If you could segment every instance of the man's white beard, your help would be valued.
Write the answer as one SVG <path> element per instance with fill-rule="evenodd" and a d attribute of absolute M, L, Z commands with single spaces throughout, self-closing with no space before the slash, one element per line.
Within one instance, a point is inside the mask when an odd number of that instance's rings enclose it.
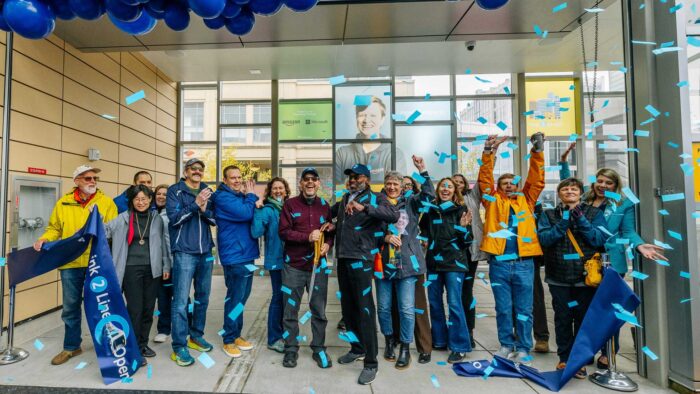
<path fill-rule="evenodd" d="M 94 186 L 89 186 L 81 187 L 79 188 L 82 193 L 89 196 L 95 194 L 97 189 L 96 185 Z"/>

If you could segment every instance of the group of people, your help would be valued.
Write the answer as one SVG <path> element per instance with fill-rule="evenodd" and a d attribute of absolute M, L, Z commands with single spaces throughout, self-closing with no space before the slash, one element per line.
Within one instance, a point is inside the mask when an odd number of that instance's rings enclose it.
<path fill-rule="evenodd" d="M 545 279 L 552 297 L 559 370 L 565 368 L 573 342 L 596 289 L 587 279 L 586 262 L 604 253 L 616 271 L 624 277 L 634 250 L 650 259 L 664 259 L 661 248 L 646 243 L 635 231 L 634 204 L 621 196 L 621 179 L 613 169 L 601 169 L 587 192 L 582 182 L 570 176 L 567 158 L 575 143 L 562 155 L 557 207 L 543 210 L 538 198 L 544 187 L 544 134 L 532 135 L 527 178 L 512 174 L 492 175 L 499 146 L 506 140 L 493 135 L 485 140 L 478 178 L 473 186 L 460 174 L 433 181 L 422 158 L 411 157 L 419 175 L 386 172 L 381 193 L 373 191 L 371 170 L 362 162 L 344 170 L 347 191 L 334 205 L 319 196 L 320 180 L 316 168 L 302 170 L 296 196 L 291 196 L 288 181 L 277 176 L 268 182 L 262 197 L 255 195 L 253 180 L 244 181 L 240 169 L 231 165 L 222 170 L 223 181 L 214 191 L 202 181 L 205 164 L 196 158 L 186 162 L 180 182 L 151 189 L 152 177 L 144 170 L 135 175 L 134 184 L 113 201 L 97 188 L 99 168 L 79 166 L 72 176 L 76 187 L 57 202 L 46 231 L 33 246 L 40 251 L 43 242 L 69 237 L 84 224 L 93 205 L 100 209 L 111 244 L 113 259 L 144 361 L 156 354 L 148 345 L 156 300 L 158 304 L 158 333 L 153 341 L 164 342 L 171 336 L 173 361 L 182 367 L 195 363 L 189 349 L 207 353 L 214 347 L 203 337 L 211 286 L 214 245 L 211 228 L 217 226 L 217 257 L 223 267 L 226 292 L 224 301 L 223 352 L 234 359 L 255 346 L 242 337 L 244 307 L 252 289 L 254 262 L 260 255 L 257 238 L 264 239 L 264 268 L 269 274 L 272 294 L 268 313 L 267 348 L 284 354 L 282 365 L 296 368 L 300 343 L 307 339 L 299 335 L 299 324 L 310 322 L 312 358 L 321 369 L 331 368 L 332 362 L 325 345 L 328 282 L 333 269 L 337 273 L 344 331 L 340 336 L 350 344 L 350 350 L 336 360 L 340 364 L 364 361 L 358 384 L 370 384 L 378 372 L 377 320 L 386 345 L 382 356 L 400 370 L 411 366 L 411 343 L 416 342 L 419 363 L 430 363 L 432 350 L 449 350 L 448 363 L 462 362 L 474 346 L 475 304 L 473 289 L 478 263 L 486 260 L 495 302 L 499 355 L 529 366 L 535 325 L 535 352 L 549 352 L 548 337 L 540 267 L 545 266 Z M 65 331 L 63 350 L 51 362 L 58 365 L 81 353 L 81 293 L 87 265 L 87 253 L 61 269 Z M 598 358 L 598 368 L 607 366 L 607 353 Z M 299 318 L 303 303 L 308 303 L 309 311 Z M 335 246 L 335 263 L 327 257 Z M 576 375 L 579 379 L 586 376 L 585 366 Z"/>

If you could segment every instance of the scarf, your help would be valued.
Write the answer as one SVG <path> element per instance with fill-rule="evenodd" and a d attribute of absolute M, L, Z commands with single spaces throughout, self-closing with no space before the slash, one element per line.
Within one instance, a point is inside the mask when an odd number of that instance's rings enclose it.
<path fill-rule="evenodd" d="M 77 202 L 84 208 L 89 204 L 91 200 L 95 197 L 96 193 L 94 193 L 91 195 L 86 198 L 88 199 L 82 199 L 80 195 L 80 189 L 76 187 L 74 191 L 73 196 L 76 202 Z"/>
<path fill-rule="evenodd" d="M 281 211 L 283 205 L 283 201 L 279 201 L 271 197 L 269 197 L 266 199 L 266 203 L 268 203 L 273 206 L 273 207 L 279 211 Z"/>

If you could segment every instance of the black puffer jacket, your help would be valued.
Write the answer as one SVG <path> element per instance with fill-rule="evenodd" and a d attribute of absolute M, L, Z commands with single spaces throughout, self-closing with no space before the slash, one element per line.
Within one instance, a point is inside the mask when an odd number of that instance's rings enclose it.
<path fill-rule="evenodd" d="M 428 212 L 424 213 L 420 221 L 421 234 L 428 239 L 428 247 L 426 255 L 426 262 L 428 271 L 437 272 L 468 272 L 467 264 L 471 259 L 469 248 L 473 238 L 470 226 L 461 229 L 459 222 L 463 213 L 468 209 L 462 205 L 452 205 L 443 209 L 437 206 L 441 202 L 432 202 L 437 205 L 429 206 Z"/>

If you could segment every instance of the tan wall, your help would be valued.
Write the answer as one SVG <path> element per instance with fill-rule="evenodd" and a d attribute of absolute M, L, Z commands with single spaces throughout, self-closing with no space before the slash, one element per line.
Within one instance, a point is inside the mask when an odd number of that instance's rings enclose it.
<path fill-rule="evenodd" d="M 154 184 L 173 183 L 176 179 L 177 85 L 138 53 L 82 53 L 55 36 L 36 41 L 24 39 L 16 35 L 14 43 L 10 159 L 10 183 L 13 175 L 43 176 L 27 173 L 28 166 L 47 169 L 47 178 L 62 181 L 62 193 L 69 192 L 73 185 L 72 172 L 79 165 L 87 162 L 88 147 L 101 150 L 102 160 L 92 164 L 101 168 L 99 187 L 110 196 L 116 196 L 130 183 L 135 172 L 142 169 L 154 174 Z M 57 272 L 53 271 L 18 286 L 16 320 L 21 321 L 61 305 L 61 288 Z M 146 98 L 126 107 L 125 97 L 143 88 Z M 5 34 L 0 34 L 0 74 L 4 79 L 5 45 Z M 7 309 L 8 297 L 5 297 L 5 315 L 3 321 L 7 325 Z M 107 119 L 101 115 L 115 116 L 115 120 Z M 0 103 L 5 102 L 0 90 Z M 10 199 L 14 187 L 10 184 Z"/>

